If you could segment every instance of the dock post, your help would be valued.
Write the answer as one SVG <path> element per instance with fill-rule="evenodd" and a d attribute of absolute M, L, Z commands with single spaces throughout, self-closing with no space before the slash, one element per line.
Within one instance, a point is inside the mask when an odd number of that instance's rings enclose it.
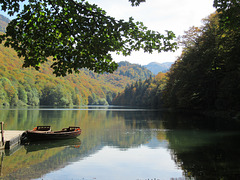
<path fill-rule="evenodd" d="M 2 146 L 4 146 L 4 135 L 3 126 L 4 122 L 0 122 L 1 124 L 1 130 L 2 142 Z"/>

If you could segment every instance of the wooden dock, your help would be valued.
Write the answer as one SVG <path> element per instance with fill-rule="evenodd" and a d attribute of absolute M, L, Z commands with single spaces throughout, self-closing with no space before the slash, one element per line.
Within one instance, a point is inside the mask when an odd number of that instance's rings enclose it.
<path fill-rule="evenodd" d="M 1 137 L 0 140 L 0 149 L 9 149 L 9 151 L 12 147 L 13 148 L 21 143 L 21 139 L 22 135 L 24 132 L 25 131 L 13 130 L 3 130 L 3 126 L 4 122 L 0 122 L 1 131 L 0 136 Z"/>
<path fill-rule="evenodd" d="M 10 149 L 16 146 L 17 145 L 19 145 L 21 141 L 21 137 L 24 131 L 10 130 L 4 130 L 4 142 L 0 141 L 2 142 L 0 142 L 1 144 L 0 148 L 3 149 Z"/>

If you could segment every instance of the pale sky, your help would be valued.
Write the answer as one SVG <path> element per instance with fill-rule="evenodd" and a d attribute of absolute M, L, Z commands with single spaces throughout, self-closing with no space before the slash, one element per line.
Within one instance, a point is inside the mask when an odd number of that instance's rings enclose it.
<path fill-rule="evenodd" d="M 165 33 L 165 30 L 170 30 L 174 32 L 177 37 L 184 34 L 184 31 L 186 31 L 192 26 L 196 26 L 198 27 L 202 25 L 202 19 L 205 18 L 215 11 L 215 8 L 213 8 L 213 0 L 150 0 L 146 0 L 146 2 L 142 3 L 137 7 L 132 7 L 130 2 L 127 0 L 87 0 L 91 3 L 94 3 L 106 11 L 108 15 L 115 17 L 117 19 L 123 19 L 128 20 L 129 17 L 133 17 L 135 21 L 140 21 L 151 30 L 157 31 L 161 33 Z M 156 62 L 160 63 L 167 62 L 174 62 L 181 53 L 181 49 L 176 52 L 160 53 L 155 53 L 151 54 L 140 52 L 135 52 L 130 56 L 125 57 L 123 56 L 113 54 L 114 60 L 118 62 L 124 60 L 137 64 L 145 65 L 151 62 Z"/>
<path fill-rule="evenodd" d="M 184 34 L 184 31 L 186 31 L 192 26 L 201 26 L 202 24 L 201 20 L 205 18 L 215 11 L 215 8 L 213 8 L 213 0 L 146 0 L 146 2 L 142 3 L 137 7 L 132 7 L 130 2 L 127 0 L 88 0 L 89 3 L 93 3 L 97 5 L 107 12 L 107 15 L 115 17 L 117 19 L 123 19 L 128 20 L 129 17 L 133 17 L 135 21 L 140 21 L 151 30 L 157 31 L 161 33 L 165 33 L 165 30 L 170 30 L 174 32 L 177 37 Z M 113 53 L 113 58 L 116 62 L 123 61 L 128 61 L 132 63 L 144 65 L 148 64 L 151 62 L 156 62 L 160 63 L 167 62 L 174 62 L 181 53 L 181 48 L 176 52 L 160 53 L 156 53 L 150 54 L 139 51 L 140 52 L 133 52 L 131 56 L 126 57 Z"/>

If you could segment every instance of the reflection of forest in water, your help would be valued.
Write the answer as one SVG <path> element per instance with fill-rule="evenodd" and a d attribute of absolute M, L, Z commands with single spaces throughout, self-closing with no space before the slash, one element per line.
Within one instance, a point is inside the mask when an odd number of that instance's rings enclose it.
<path fill-rule="evenodd" d="M 239 142 L 240 138 L 240 123 L 234 120 L 216 119 L 208 118 L 194 115 L 188 116 L 181 114 L 168 114 L 164 118 L 166 121 L 165 127 L 172 130 L 166 133 L 166 137 L 169 142 L 169 149 L 171 149 L 171 154 L 174 160 L 183 171 L 185 176 L 190 178 L 193 177 L 198 180 L 215 179 L 238 179 L 240 175 L 240 146 Z"/>
<path fill-rule="evenodd" d="M 28 179 L 41 177 L 41 175 L 65 166 L 71 162 L 77 161 L 96 152 L 106 145 L 124 149 L 144 144 L 150 140 L 152 135 L 151 132 L 143 133 L 141 129 L 160 128 L 159 121 L 154 124 L 146 119 L 153 116 L 152 112 L 132 111 L 113 111 L 97 110 L 94 108 L 93 110 L 89 109 L 87 110 L 51 109 L 34 109 L 0 110 L 2 115 L 1 120 L 5 122 L 5 129 L 17 129 L 21 130 L 30 129 L 38 125 L 51 125 L 52 129 L 55 130 L 72 125 L 76 125 L 82 127 L 82 134 L 79 138 L 81 142 L 80 148 L 78 145 L 60 146 L 45 148 L 42 151 L 42 146 L 34 145 L 25 146 L 10 156 L 5 156 L 2 163 L 2 177 L 8 179 L 17 178 Z M 48 147 L 45 143 L 42 145 Z M 40 151 L 36 151 L 38 147 Z M 34 152 L 30 150 L 34 148 Z"/>
<path fill-rule="evenodd" d="M 137 147 L 144 144 L 151 146 L 149 142 L 153 139 L 157 139 L 159 143 L 168 141 L 168 147 L 171 151 L 172 156 L 175 161 L 184 171 L 186 176 L 191 177 L 196 177 L 200 179 L 204 177 L 234 177 L 239 171 L 240 165 L 236 164 L 239 162 L 239 146 L 238 144 L 239 136 L 235 130 L 239 129 L 237 123 L 231 127 L 228 123 L 208 119 L 194 115 L 186 116 L 185 115 L 147 110 L 134 110 L 112 109 L 107 110 L 94 108 L 92 109 L 81 110 L 73 109 L 50 109 L 33 109 L 29 110 L 25 109 L 19 110 L 1 110 L 1 120 L 4 121 L 7 129 L 30 129 L 38 125 L 51 125 L 53 130 L 61 129 L 70 125 L 79 125 L 82 129 L 82 135 L 79 137 L 80 141 L 62 144 L 57 142 L 50 147 L 48 143 L 41 145 L 31 145 L 23 147 L 10 156 L 4 156 L 2 163 L 2 178 L 7 179 L 27 179 L 38 178 L 45 174 L 63 167 L 72 162 L 78 161 L 95 153 L 105 146 L 113 146 L 124 150 L 133 147 Z"/>

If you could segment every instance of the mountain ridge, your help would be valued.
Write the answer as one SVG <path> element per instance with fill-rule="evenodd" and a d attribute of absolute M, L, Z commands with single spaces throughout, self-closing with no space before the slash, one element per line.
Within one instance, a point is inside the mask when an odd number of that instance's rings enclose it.
<path fill-rule="evenodd" d="M 169 71 L 169 70 L 171 66 L 174 62 L 168 62 L 160 63 L 156 62 L 152 62 L 146 65 L 144 65 L 144 67 L 151 71 L 154 75 L 156 75 L 160 72 L 166 73 L 165 72 Z"/>

